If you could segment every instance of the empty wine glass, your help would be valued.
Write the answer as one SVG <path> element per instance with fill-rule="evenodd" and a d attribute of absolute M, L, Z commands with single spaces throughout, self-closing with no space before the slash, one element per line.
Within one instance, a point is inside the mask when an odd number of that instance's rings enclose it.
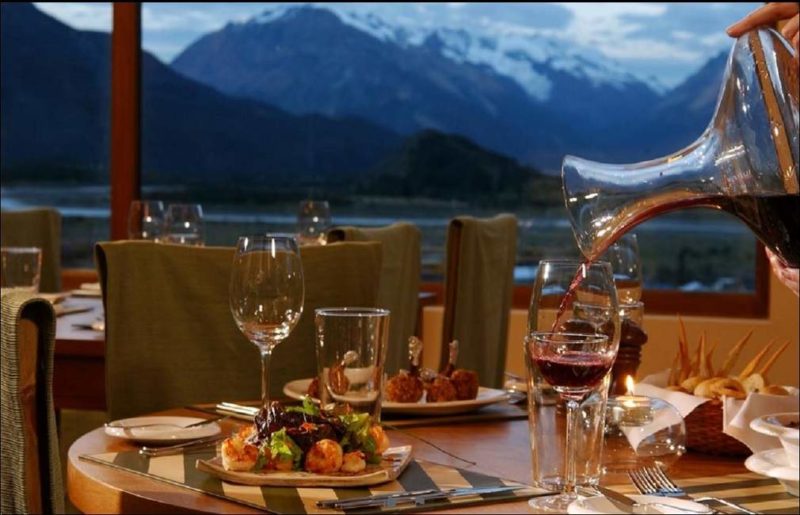
<path fill-rule="evenodd" d="M 149 240 L 158 241 L 161 237 L 164 224 L 164 204 L 160 201 L 151 201 L 137 200 L 131 202 L 128 214 L 128 235 L 129 239 L 138 240 Z"/>
<path fill-rule="evenodd" d="M 537 498 L 531 501 L 531 506 L 542 511 L 566 513 L 567 507 L 576 497 L 575 486 L 598 484 L 601 472 L 602 434 L 611 368 L 618 350 L 620 329 L 619 307 L 611 266 L 607 261 L 590 263 L 567 259 L 540 261 L 528 317 L 528 335 L 525 340 L 525 353 L 528 375 L 529 397 L 528 401 L 532 454 L 533 481 L 536 486 L 560 492 L 560 495 Z M 581 421 L 580 430 L 576 430 L 577 420 Z"/>
<path fill-rule="evenodd" d="M 326 231 L 331 225 L 331 217 L 329 203 L 326 201 L 320 201 L 306 200 L 299 203 L 297 222 L 297 230 L 299 243 L 302 245 L 324 245 L 326 242 Z"/>
<path fill-rule="evenodd" d="M 165 217 L 164 232 L 164 242 L 185 245 L 204 246 L 204 227 L 202 206 L 199 204 L 170 204 L 167 209 Z"/>
<path fill-rule="evenodd" d="M 269 417 L 269 374 L 271 353 L 276 346 L 288 337 L 299 321 L 303 311 L 304 295 L 303 269 L 296 241 L 292 236 L 267 234 L 239 237 L 232 267 L 229 291 L 229 304 L 234 319 L 239 329 L 260 350 L 262 363 L 262 406 Z"/>
<path fill-rule="evenodd" d="M 608 261 L 611 265 L 620 305 L 637 303 L 641 298 L 642 286 L 642 279 L 641 262 L 637 237 L 634 233 L 626 233 L 610 246 L 602 258 L 603 261 Z"/>

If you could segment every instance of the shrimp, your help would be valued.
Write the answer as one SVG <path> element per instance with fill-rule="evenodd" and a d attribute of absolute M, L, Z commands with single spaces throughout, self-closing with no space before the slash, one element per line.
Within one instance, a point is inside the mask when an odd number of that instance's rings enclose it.
<path fill-rule="evenodd" d="M 246 426 L 232 436 L 224 440 L 221 447 L 221 454 L 223 466 L 226 470 L 239 471 L 247 471 L 252 470 L 255 465 L 258 458 L 258 448 L 247 441 L 254 431 L 254 426 Z"/>
<path fill-rule="evenodd" d="M 375 454 L 379 455 L 386 451 L 389 447 L 389 440 L 388 436 L 381 426 L 377 425 L 374 425 L 369 429 L 369 433 L 375 442 L 376 446 Z"/>
<path fill-rule="evenodd" d="M 315 443 L 308 451 L 305 458 L 305 468 L 308 472 L 321 473 L 330 473 L 338 471 L 342 467 L 343 459 L 343 452 L 341 446 L 335 441 L 328 439 L 322 439 Z"/>
<path fill-rule="evenodd" d="M 365 454 L 360 451 L 352 451 L 344 454 L 341 469 L 342 472 L 355 474 L 364 471 L 366 467 Z"/>

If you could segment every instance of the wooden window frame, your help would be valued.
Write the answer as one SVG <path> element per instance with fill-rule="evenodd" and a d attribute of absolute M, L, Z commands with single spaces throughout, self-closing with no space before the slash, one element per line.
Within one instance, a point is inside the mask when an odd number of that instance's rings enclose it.
<path fill-rule="evenodd" d="M 141 2 L 119 2 L 113 4 L 112 55 L 112 77 L 111 110 L 112 114 L 111 155 L 111 239 L 123 239 L 127 237 L 127 211 L 131 201 L 140 198 L 141 190 L 140 155 L 141 85 Z M 761 244 L 756 242 L 755 292 L 751 294 L 738 293 L 683 292 L 678 290 L 644 290 L 643 299 L 648 313 L 674 314 L 678 312 L 685 315 L 748 318 L 767 318 L 769 313 L 770 268 Z M 514 288 L 512 307 L 520 309 L 528 309 L 533 286 L 519 285 Z M 433 293 L 435 303 L 441 304 L 444 299 L 444 283 L 423 283 L 420 291 Z"/>

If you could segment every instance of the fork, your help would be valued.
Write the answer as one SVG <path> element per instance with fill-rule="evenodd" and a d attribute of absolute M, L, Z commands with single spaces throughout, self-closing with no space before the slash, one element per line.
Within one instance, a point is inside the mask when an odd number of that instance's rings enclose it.
<path fill-rule="evenodd" d="M 635 487 L 643 494 L 678 498 L 703 503 L 711 501 L 716 502 L 735 510 L 740 513 L 744 513 L 750 515 L 757 515 L 758 513 L 726 500 L 713 497 L 703 497 L 693 498 L 671 480 L 659 466 L 651 466 L 629 471 L 628 474 Z"/>

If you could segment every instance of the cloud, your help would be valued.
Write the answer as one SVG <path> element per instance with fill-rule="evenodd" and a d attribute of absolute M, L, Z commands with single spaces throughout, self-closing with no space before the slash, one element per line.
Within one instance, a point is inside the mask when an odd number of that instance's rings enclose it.
<path fill-rule="evenodd" d="M 33 4 L 47 14 L 77 29 L 110 32 L 112 27 L 112 3 L 79 3 L 75 2 L 63 3 L 38 2 Z"/>

